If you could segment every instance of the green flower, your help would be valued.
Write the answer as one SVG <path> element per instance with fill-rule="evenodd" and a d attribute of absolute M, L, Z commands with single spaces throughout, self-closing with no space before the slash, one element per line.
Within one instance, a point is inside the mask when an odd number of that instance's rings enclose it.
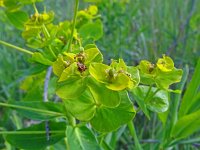
<path fill-rule="evenodd" d="M 163 58 L 159 58 L 156 65 L 157 65 L 157 66 L 161 71 L 165 72 L 169 72 L 173 70 L 174 68 L 174 63 L 172 59 L 170 57 L 163 55 Z"/>
<path fill-rule="evenodd" d="M 107 88 L 112 90 L 119 91 L 128 88 L 132 88 L 138 84 L 139 82 L 139 74 L 137 69 L 126 66 L 126 65 L 122 59 L 119 59 L 119 62 L 115 61 L 117 60 L 112 60 L 112 62 L 110 66 L 100 63 L 92 63 L 89 68 L 89 72 L 91 76 L 97 80 L 97 81 L 105 84 Z M 130 69 L 131 73 L 127 72 L 128 69 L 129 71 Z"/>

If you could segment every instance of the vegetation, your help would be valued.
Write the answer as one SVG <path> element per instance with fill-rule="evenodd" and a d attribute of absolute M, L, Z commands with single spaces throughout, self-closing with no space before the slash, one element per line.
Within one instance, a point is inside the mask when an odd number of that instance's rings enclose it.
<path fill-rule="evenodd" d="M 200 145 L 200 96 L 199 92 L 200 80 L 199 21 L 200 17 L 198 7 L 200 3 L 195 0 L 186 1 L 174 0 L 165 1 L 153 0 L 149 1 L 137 0 L 113 0 L 109 2 L 105 0 L 65 1 L 58 2 L 37 0 L 0 0 L 1 28 L 1 37 L 0 42 L 1 46 L 0 93 L 0 117 L 0 147 L 7 150 L 22 149 L 62 149 L 78 150 L 103 149 L 107 150 L 116 149 L 198 149 Z"/>

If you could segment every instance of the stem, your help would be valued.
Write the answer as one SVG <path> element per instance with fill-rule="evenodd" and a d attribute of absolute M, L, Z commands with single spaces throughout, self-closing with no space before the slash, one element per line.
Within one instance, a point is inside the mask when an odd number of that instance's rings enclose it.
<path fill-rule="evenodd" d="M 33 5 L 33 7 L 35 11 L 35 13 L 39 14 L 36 6 L 34 2 Z"/>
<path fill-rule="evenodd" d="M 5 46 L 13 48 L 21 52 L 31 55 L 33 55 L 33 52 L 30 51 L 16 46 L 9 43 L 5 42 L 1 40 L 0 39 L 0 44 L 5 45 Z"/>
<path fill-rule="evenodd" d="M 13 108 L 27 110 L 37 112 L 46 114 L 54 116 L 56 115 L 57 116 L 65 116 L 61 113 L 60 113 L 52 111 L 38 109 L 24 106 L 20 106 L 11 104 L 3 103 L 0 102 L 0 106 L 10 107 Z"/>
<path fill-rule="evenodd" d="M 76 121 L 74 117 L 68 112 L 67 111 L 67 116 L 69 123 L 71 126 L 75 126 L 76 125 Z"/>
<path fill-rule="evenodd" d="M 44 34 L 46 38 L 50 38 L 50 35 L 45 25 L 43 23 L 42 27 L 44 32 Z"/>
<path fill-rule="evenodd" d="M 77 12 L 78 12 L 79 0 L 76 0 L 75 5 L 74 15 L 73 18 L 72 29 L 69 42 L 67 47 L 67 51 L 70 52 L 71 52 L 71 45 L 73 38 L 74 31 L 76 22 Z"/>
<path fill-rule="evenodd" d="M 149 88 L 144 100 L 146 102 L 148 98 L 149 94 L 150 93 L 152 88 L 152 83 L 149 87 Z"/>
<path fill-rule="evenodd" d="M 47 40 L 51 37 L 45 25 L 43 23 L 42 28 L 43 32 L 45 36 L 45 37 Z M 55 54 L 50 45 L 48 46 L 51 54 L 55 59 L 57 58 Z"/>
<path fill-rule="evenodd" d="M 135 124 L 131 121 L 127 124 L 129 129 L 130 133 L 132 136 L 134 140 L 135 145 L 137 150 L 142 150 L 142 148 L 138 139 L 134 125 Z"/>
<path fill-rule="evenodd" d="M 23 134 L 44 134 L 47 132 L 45 131 L 0 131 L 0 135 L 3 134 L 8 134 L 6 135 L 10 134 L 14 134 L 16 135 Z M 55 131 L 50 131 L 50 133 L 63 133 L 66 131 L 62 130 L 59 130 Z"/>

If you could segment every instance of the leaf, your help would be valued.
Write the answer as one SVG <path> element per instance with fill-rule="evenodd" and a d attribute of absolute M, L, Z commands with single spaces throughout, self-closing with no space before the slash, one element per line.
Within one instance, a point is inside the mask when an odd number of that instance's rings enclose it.
<path fill-rule="evenodd" d="M 139 71 L 136 67 L 128 66 L 127 68 L 127 72 L 130 74 L 131 82 L 128 83 L 130 83 L 129 86 L 130 89 L 137 87 L 139 85 L 140 79 Z"/>
<path fill-rule="evenodd" d="M 195 71 L 190 82 L 184 95 L 182 101 L 179 112 L 179 115 L 180 117 L 186 115 L 191 107 L 196 106 L 194 105 L 199 105 L 199 99 L 194 97 L 199 93 L 200 81 L 200 74 L 199 76 L 200 68 L 200 59 L 199 59 L 195 69 Z"/>
<path fill-rule="evenodd" d="M 17 101 L 10 103 L 17 106 L 22 106 L 26 107 L 27 109 L 16 108 L 15 108 L 19 114 L 30 119 L 37 120 L 49 120 L 58 117 L 65 116 L 65 111 L 64 107 L 62 103 L 44 102 L 31 101 L 27 102 L 20 102 Z M 53 113 L 41 112 L 36 110 L 42 110 L 51 112 Z M 31 108 L 32 109 L 29 109 L 27 108 Z M 34 108 L 35 110 L 35 111 L 33 110 Z"/>
<path fill-rule="evenodd" d="M 38 52 L 34 52 L 31 59 L 32 60 L 39 63 L 46 65 L 50 65 L 49 66 L 53 64 L 53 62 L 48 59 L 45 58 L 42 54 Z"/>
<path fill-rule="evenodd" d="M 150 118 L 149 109 L 148 111 L 147 106 L 144 100 L 145 96 L 146 96 L 142 89 L 138 87 L 134 89 L 132 89 L 132 91 L 134 99 L 137 103 L 148 119 L 150 119 Z"/>
<path fill-rule="evenodd" d="M 106 83 L 108 79 L 107 78 L 108 75 L 106 71 L 104 70 L 108 70 L 112 68 L 104 64 L 98 63 L 92 63 L 89 67 L 89 72 L 92 76 L 93 77 L 98 81 L 102 83 Z"/>
<path fill-rule="evenodd" d="M 90 122 L 93 128 L 98 131 L 101 132 L 109 132 L 113 131 L 117 129 L 121 126 L 127 123 L 133 119 L 135 115 L 135 111 L 132 103 L 130 100 L 128 95 L 127 92 L 123 91 L 124 92 L 120 92 L 121 101 L 120 105 L 114 108 L 109 108 L 102 105 L 98 107 L 97 107 L 95 116 L 94 117 Z"/>
<path fill-rule="evenodd" d="M 115 61 L 117 60 L 112 60 L 112 61 L 110 65 L 111 67 L 118 71 L 122 70 L 127 71 L 127 67 L 123 59 L 119 59 L 119 62 Z"/>
<path fill-rule="evenodd" d="M 42 2 L 44 0 L 17 0 L 20 2 L 24 4 L 30 4 L 38 2 Z"/>
<path fill-rule="evenodd" d="M 123 90 L 129 86 L 131 81 L 130 82 L 130 78 L 126 75 L 123 73 L 119 73 L 116 77 L 114 81 L 110 83 L 107 84 L 106 87 L 111 90 L 118 91 Z"/>
<path fill-rule="evenodd" d="M 77 119 L 83 121 L 87 121 L 91 120 L 94 116 L 96 111 L 96 105 L 94 100 L 89 90 L 86 90 L 82 95 L 76 98 L 70 99 L 65 99 L 63 100 L 65 104 L 66 109 Z"/>
<path fill-rule="evenodd" d="M 53 70 L 54 74 L 58 76 L 59 77 L 60 77 L 64 70 L 71 66 L 72 68 L 71 67 L 71 69 L 75 67 L 76 65 L 73 63 L 74 61 L 75 54 L 71 53 L 64 53 L 64 57 L 63 55 L 58 55 L 58 57 L 56 61 L 54 62 L 53 63 Z M 71 65 L 72 65 L 74 66 L 72 67 Z"/>
<path fill-rule="evenodd" d="M 24 70 L 23 70 L 22 74 L 19 75 L 23 76 L 34 75 L 42 72 L 48 68 L 48 66 L 40 64 L 41 63 L 36 63 L 34 64 L 28 68 L 27 68 Z"/>
<path fill-rule="evenodd" d="M 103 56 L 99 50 L 98 48 L 88 48 L 90 49 L 86 49 L 84 52 L 86 55 L 86 59 L 85 64 L 87 64 L 93 62 L 99 62 L 99 63 L 103 62 Z"/>
<path fill-rule="evenodd" d="M 85 24 L 79 29 L 79 33 L 82 38 L 87 39 L 93 39 L 95 41 L 99 39 L 103 36 L 103 26 L 101 21 L 99 20 L 98 20 L 94 22 L 89 22 Z"/>
<path fill-rule="evenodd" d="M 30 126 L 30 127 L 18 130 L 13 134 L 6 135 L 6 140 L 13 146 L 21 149 L 32 150 L 36 150 L 45 149 L 47 146 L 52 145 L 56 143 L 65 137 L 65 134 L 66 124 L 61 122 L 60 123 L 54 122 L 49 122 L 50 132 L 51 132 L 49 141 L 47 141 L 47 139 L 45 129 L 45 124 L 43 121 L 43 123 L 35 125 Z M 40 132 L 41 131 L 44 133 L 37 133 L 36 135 L 36 132 Z M 25 133 L 22 133 L 23 132 Z"/>
<path fill-rule="evenodd" d="M 161 113 L 167 111 L 169 106 L 168 97 L 168 93 L 166 91 L 162 90 L 161 90 L 155 94 L 152 99 L 151 99 L 146 103 L 148 108 L 152 111 L 154 112 Z M 156 91 L 156 88 L 153 88 L 151 92 L 150 93 L 150 94 Z"/>
<path fill-rule="evenodd" d="M 88 80 L 88 86 L 96 103 L 98 104 L 96 105 L 103 105 L 107 107 L 114 108 L 112 107 L 117 107 L 120 103 L 120 97 L 118 92 L 116 91 L 111 90 L 107 88 L 102 84 L 95 81 L 94 79 L 90 78 Z"/>
<path fill-rule="evenodd" d="M 97 15 L 98 11 L 98 7 L 95 5 L 90 5 L 88 8 L 88 12 L 92 15 L 95 16 L 93 15 Z"/>
<path fill-rule="evenodd" d="M 171 134 L 172 137 L 180 139 L 186 137 L 187 137 L 194 133 L 195 132 L 199 131 L 200 129 L 200 110 L 197 111 L 188 115 L 186 115 L 179 119 L 178 121 L 173 128 Z"/>
<path fill-rule="evenodd" d="M 157 76 L 155 77 L 155 81 L 158 88 L 164 89 L 168 89 L 171 84 L 176 83 L 181 81 L 183 71 L 181 69 L 177 69 L 175 67 L 172 71 L 168 72 L 163 72 L 158 70 Z"/>
<path fill-rule="evenodd" d="M 190 108 L 188 110 L 188 114 L 198 110 L 200 110 L 200 102 L 199 104 L 200 100 L 200 92 L 198 93 L 197 94 L 193 99 L 191 103 Z"/>
<path fill-rule="evenodd" d="M 106 87 L 111 90 L 118 91 L 122 90 L 128 87 L 131 81 L 130 77 L 123 72 L 124 71 L 120 72 L 111 68 L 111 67 L 104 64 L 98 63 L 92 63 L 89 68 L 89 72 L 92 76 L 93 77 L 98 81 L 102 83 L 106 84 Z"/>
<path fill-rule="evenodd" d="M 142 60 L 138 66 L 137 66 L 140 72 L 140 78 L 141 78 L 140 82 L 144 84 L 150 85 L 155 83 L 154 78 L 156 75 L 155 67 L 154 64 L 153 64 L 146 60 Z"/>
<path fill-rule="evenodd" d="M 174 68 L 174 63 L 172 59 L 170 57 L 163 55 L 163 58 L 159 58 L 156 64 L 159 69 L 164 72 L 169 72 L 173 70 Z"/>
<path fill-rule="evenodd" d="M 145 109 L 147 108 L 154 112 L 160 113 L 163 112 L 167 111 L 167 110 L 169 106 L 168 98 L 168 94 L 167 92 L 163 90 L 158 90 L 160 91 L 156 92 L 158 89 L 154 87 L 151 88 L 150 91 L 149 90 L 150 87 L 141 85 L 136 88 L 132 90 L 133 93 L 136 98 L 136 100 L 138 104 L 147 116 L 148 118 L 149 116 L 148 111 Z M 149 93 L 147 92 L 149 91 Z M 148 93 L 148 97 L 147 95 Z"/>
<path fill-rule="evenodd" d="M 21 30 L 25 29 L 24 28 L 24 25 L 25 23 L 28 19 L 29 18 L 27 13 L 23 11 L 19 11 L 9 12 L 7 10 L 6 14 L 11 23 L 17 28 Z"/>
<path fill-rule="evenodd" d="M 67 99 L 74 98 L 79 96 L 85 91 L 86 87 L 85 83 L 83 78 L 77 77 L 71 77 L 71 78 L 64 82 L 58 84 L 58 86 L 56 90 L 56 93 L 59 97 L 63 99 Z"/>
<path fill-rule="evenodd" d="M 67 126 L 66 133 L 67 141 L 68 145 L 68 149 L 71 150 L 89 150 L 87 149 L 94 150 L 101 150 L 101 149 L 98 144 L 96 139 L 92 132 L 86 127 L 84 126 L 77 127 Z"/>
<path fill-rule="evenodd" d="M 56 61 L 52 63 L 54 64 L 53 65 L 52 67 L 53 69 L 53 73 L 59 77 L 60 77 L 60 76 L 65 68 L 63 57 L 62 55 L 58 55 L 58 57 Z"/>
<path fill-rule="evenodd" d="M 96 2 L 101 2 L 103 0 L 84 0 L 84 2 L 93 2 L 98 3 Z"/>
<path fill-rule="evenodd" d="M 74 63 L 73 63 L 69 66 L 63 70 L 58 81 L 59 82 L 65 81 L 69 79 L 71 78 L 69 77 L 77 76 L 78 79 L 78 77 L 81 78 L 80 73 L 79 71 L 78 73 L 77 64 L 75 61 Z"/>

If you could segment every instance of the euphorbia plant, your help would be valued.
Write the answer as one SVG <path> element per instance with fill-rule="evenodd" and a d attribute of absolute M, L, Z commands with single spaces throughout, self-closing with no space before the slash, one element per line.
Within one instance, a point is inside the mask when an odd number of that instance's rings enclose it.
<path fill-rule="evenodd" d="M 56 79 L 55 93 L 62 102 L 46 102 L 46 98 L 44 98 L 45 102 L 31 100 L 27 102 L 24 101 L 7 103 L 0 103 L 0 105 L 10 107 L 15 109 L 24 116 L 31 119 L 43 121 L 39 124 L 30 126 L 30 127 L 14 131 L 3 131 L 0 133 L 5 134 L 5 139 L 14 146 L 26 149 L 43 149 L 48 146 L 56 143 L 62 139 L 65 139 L 67 148 L 76 150 L 81 149 L 98 149 L 105 148 L 105 144 L 103 138 L 97 139 L 100 137 L 118 129 L 122 126 L 128 124 L 130 131 L 134 134 L 134 127 L 132 121 L 136 113 L 134 105 L 130 98 L 131 95 L 136 101 L 140 108 L 149 119 L 149 110 L 158 113 L 165 112 L 168 108 L 168 92 L 178 92 L 169 89 L 169 85 L 181 81 L 182 70 L 175 68 L 173 61 L 170 57 L 164 55 L 154 64 L 146 60 L 142 60 L 138 66 L 128 66 L 123 59 L 116 60 L 112 60 L 109 65 L 103 63 L 103 56 L 95 43 L 102 35 L 102 23 L 97 14 L 98 10 L 96 6 L 90 6 L 84 10 L 78 11 L 78 0 L 76 0 L 73 20 L 61 22 L 57 25 L 52 23 L 54 16 L 54 12 L 45 12 L 39 13 L 35 4 L 38 0 L 26 1 L 27 0 L 11 1 L 3 0 L 2 4 L 12 23 L 17 24 L 13 19 L 17 15 L 25 16 L 27 14 L 19 9 L 24 5 L 33 3 L 35 13 L 29 18 L 25 18 L 18 27 L 24 26 L 22 36 L 25 39 L 27 46 L 36 50 L 32 52 L 26 50 L 2 41 L 0 43 L 31 55 L 31 63 L 39 70 L 35 76 L 42 76 L 43 73 L 51 74 L 51 66 L 54 74 L 52 78 Z M 49 75 L 44 80 L 48 85 Z M 14 8 L 16 3 L 19 8 Z M 44 94 L 47 92 L 45 85 Z M 45 68 L 50 68 L 47 72 Z M 137 140 L 135 135 L 133 139 Z M 31 78 L 34 78 L 32 74 Z"/>

